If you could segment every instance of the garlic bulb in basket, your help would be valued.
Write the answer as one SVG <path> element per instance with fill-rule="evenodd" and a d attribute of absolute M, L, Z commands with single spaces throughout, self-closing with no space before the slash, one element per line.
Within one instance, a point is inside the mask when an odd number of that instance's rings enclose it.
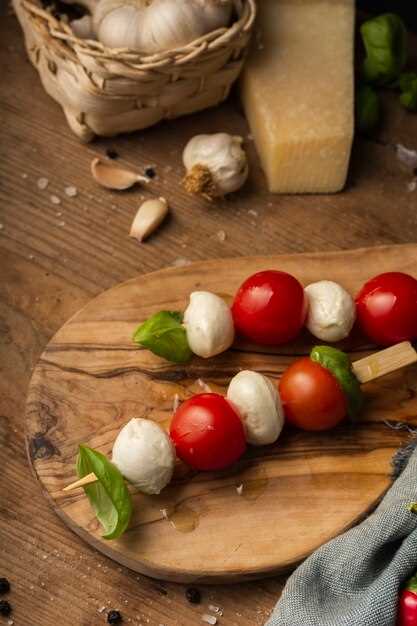
<path fill-rule="evenodd" d="M 187 172 L 184 181 L 184 186 L 189 193 L 199 194 L 209 199 L 236 191 L 244 184 L 248 175 L 248 166 L 246 154 L 242 147 L 243 139 L 238 136 L 232 136 L 226 133 L 219 133 L 210 135 L 198 135 L 192 138 L 185 147 L 183 154 L 183 162 Z"/>
<path fill-rule="evenodd" d="M 228 25 L 231 17 L 233 0 L 99 0 L 94 12 L 94 27 L 98 38 L 105 46 L 113 48 L 128 48 L 136 50 L 144 54 L 152 54 L 183 46 L 212 31 Z"/>

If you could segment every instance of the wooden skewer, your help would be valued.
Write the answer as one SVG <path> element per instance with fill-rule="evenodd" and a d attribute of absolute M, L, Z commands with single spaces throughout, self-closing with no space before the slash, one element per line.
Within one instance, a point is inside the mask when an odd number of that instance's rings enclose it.
<path fill-rule="evenodd" d="M 361 359 L 352 363 L 352 369 L 359 382 L 363 384 L 393 372 L 406 366 L 417 362 L 417 352 L 413 347 L 410 342 L 405 341 Z M 91 473 L 67 486 L 62 490 L 68 492 L 73 490 L 93 483 L 97 481 L 95 473 Z"/>
<path fill-rule="evenodd" d="M 352 369 L 361 384 L 366 383 L 404 367 L 413 363 L 417 362 L 417 353 L 409 341 L 405 341 L 381 351 L 374 353 L 369 356 L 352 363 Z"/>
<path fill-rule="evenodd" d="M 64 492 L 66 492 L 97 482 L 97 478 L 95 474 L 94 473 L 90 473 L 82 478 L 70 484 L 63 489 Z"/>

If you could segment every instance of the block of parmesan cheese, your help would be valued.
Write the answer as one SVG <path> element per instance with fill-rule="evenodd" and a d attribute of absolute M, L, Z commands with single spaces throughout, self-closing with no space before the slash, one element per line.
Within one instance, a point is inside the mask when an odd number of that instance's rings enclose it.
<path fill-rule="evenodd" d="M 262 0 L 259 4 L 258 32 L 242 78 L 241 91 L 245 111 L 267 179 L 270 192 L 279 193 L 327 193 L 340 191 L 345 185 L 354 130 L 354 83 L 353 68 L 354 0 Z"/>

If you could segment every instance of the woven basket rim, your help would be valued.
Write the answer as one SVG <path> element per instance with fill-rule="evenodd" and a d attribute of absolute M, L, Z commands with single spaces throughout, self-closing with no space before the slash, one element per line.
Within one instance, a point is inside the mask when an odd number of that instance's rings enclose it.
<path fill-rule="evenodd" d="M 208 50 L 214 50 L 229 45 L 243 34 L 250 32 L 256 17 L 256 0 L 234 0 L 235 7 L 239 14 L 238 18 L 228 28 L 220 28 L 205 35 L 184 46 L 151 55 L 143 55 L 138 52 L 128 48 L 112 49 L 95 40 L 81 39 L 76 37 L 69 25 L 53 16 L 50 12 L 40 6 L 40 0 L 20 0 L 21 5 L 32 18 L 42 20 L 47 29 L 51 39 L 50 43 L 55 42 L 61 46 L 66 44 L 73 52 L 80 53 L 104 60 L 113 61 L 124 61 L 134 65 L 138 69 L 147 70 L 172 64 L 181 65 L 196 59 Z"/>

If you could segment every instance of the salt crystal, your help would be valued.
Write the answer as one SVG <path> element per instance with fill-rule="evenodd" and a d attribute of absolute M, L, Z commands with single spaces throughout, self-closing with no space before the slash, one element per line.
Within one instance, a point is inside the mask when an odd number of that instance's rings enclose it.
<path fill-rule="evenodd" d="M 408 190 L 408 191 L 412 192 L 416 190 L 417 188 L 417 179 L 415 179 L 410 182 L 409 182 L 407 186 Z"/>
<path fill-rule="evenodd" d="M 65 194 L 69 197 L 75 197 L 78 195 L 78 191 L 76 187 L 71 185 L 65 188 Z"/>
<path fill-rule="evenodd" d="M 51 195 L 50 198 L 51 203 L 55 205 L 59 205 L 61 203 L 61 199 L 59 197 L 55 195 Z"/>
<path fill-rule="evenodd" d="M 13 626 L 14 622 L 12 619 L 9 619 L 7 622 L 8 626 Z"/>
<path fill-rule="evenodd" d="M 253 141 L 254 138 L 252 134 L 249 134 L 248 133 L 247 138 L 249 141 Z"/>
<path fill-rule="evenodd" d="M 49 183 L 49 181 L 47 178 L 43 177 L 42 177 L 38 179 L 37 184 L 37 185 L 40 190 L 44 190 L 48 187 Z"/>
<path fill-rule="evenodd" d="M 413 169 L 417 168 L 417 151 L 407 148 L 401 144 L 396 144 L 396 152 L 398 160 L 409 168 Z"/>
<path fill-rule="evenodd" d="M 22 173 L 21 175 L 22 179 L 26 179 L 28 178 L 28 174 L 26 173 Z"/>
<path fill-rule="evenodd" d="M 198 380 L 197 378 L 197 383 L 206 393 L 210 393 L 211 391 L 211 389 L 209 385 L 204 382 L 200 377 Z"/>
<path fill-rule="evenodd" d="M 57 224 L 61 227 L 64 227 L 66 223 L 64 222 L 66 221 L 61 221 Z"/>
<path fill-rule="evenodd" d="M 164 519 L 168 519 L 168 514 L 167 509 L 163 508 L 165 509 L 160 509 L 161 512 Z"/>
<path fill-rule="evenodd" d="M 191 261 L 183 257 L 178 257 L 180 258 L 175 259 L 172 264 L 173 267 L 183 267 L 187 266 L 191 264 Z"/>
<path fill-rule="evenodd" d="M 216 606 L 211 604 L 208 606 L 208 610 L 214 613 L 220 613 L 221 610 L 219 606 Z"/>
<path fill-rule="evenodd" d="M 243 491 L 243 484 L 240 484 L 240 485 L 236 487 L 236 492 L 237 490 L 238 495 L 242 495 Z"/>
<path fill-rule="evenodd" d="M 4 226 L 1 222 L 0 224 L 0 229 L 1 231 L 4 227 Z"/>
<path fill-rule="evenodd" d="M 48 555 L 46 554 L 44 554 L 42 558 L 44 559 L 44 560 L 48 558 Z"/>
<path fill-rule="evenodd" d="M 256 210 L 250 209 L 249 211 L 248 209 L 248 214 L 253 216 L 256 217 L 258 216 L 258 212 Z"/>
<path fill-rule="evenodd" d="M 217 624 L 217 619 L 215 616 L 207 614 L 204 614 L 201 619 L 202 619 L 202 621 L 213 626 Z"/>
<path fill-rule="evenodd" d="M 225 231 L 224 230 L 220 230 L 219 232 L 218 230 L 216 237 L 217 235 L 218 240 L 223 243 L 226 239 L 227 236 Z"/>

